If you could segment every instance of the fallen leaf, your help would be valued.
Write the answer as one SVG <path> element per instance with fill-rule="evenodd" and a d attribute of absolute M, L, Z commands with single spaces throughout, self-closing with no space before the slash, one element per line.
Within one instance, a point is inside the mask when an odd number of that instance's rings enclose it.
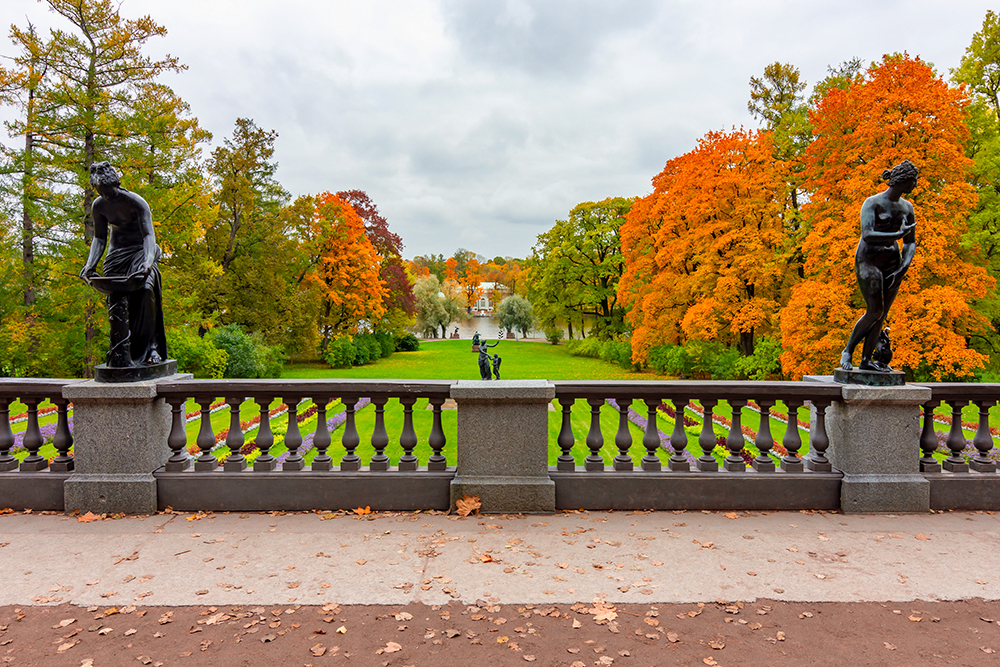
<path fill-rule="evenodd" d="M 779 641 L 784 641 L 786 636 L 784 632 L 783 631 L 780 631 L 776 632 L 776 639 Z"/>
<path fill-rule="evenodd" d="M 82 522 L 87 523 L 95 521 L 100 519 L 100 516 L 88 511 L 87 513 L 78 517 L 78 522 Z"/>
<path fill-rule="evenodd" d="M 363 565 L 366 564 L 367 560 L 363 558 L 358 560 L 355 562 L 359 565 Z"/>
<path fill-rule="evenodd" d="M 666 636 L 668 640 L 672 643 L 677 643 L 679 640 L 679 636 L 677 633 L 673 632 L 668 632 Z"/>
<path fill-rule="evenodd" d="M 336 633 L 341 634 L 346 634 L 348 629 L 344 626 L 339 626 L 341 627 L 337 628 Z"/>
<path fill-rule="evenodd" d="M 883 642 L 885 648 L 889 650 L 896 650 L 897 647 L 895 645 L 888 642 Z"/>
<path fill-rule="evenodd" d="M 57 648 L 57 652 L 61 653 L 66 651 L 72 648 L 79 643 L 80 640 L 74 640 L 62 644 Z"/>
<path fill-rule="evenodd" d="M 533 655 L 522 655 L 523 659 L 528 662 L 534 662 L 537 658 Z"/>
<path fill-rule="evenodd" d="M 705 657 L 707 658 L 703 658 L 702 662 L 706 665 L 713 666 L 718 665 L 718 662 L 714 660 L 714 659 L 710 657 Z"/>
<path fill-rule="evenodd" d="M 725 643 L 721 640 L 712 640 L 707 643 L 710 647 L 716 650 L 721 650 L 725 648 Z"/>
<path fill-rule="evenodd" d="M 371 514 L 371 509 L 369 505 L 364 508 L 358 507 L 357 509 L 353 510 L 356 515 L 364 515 Z"/>
<path fill-rule="evenodd" d="M 261 637 L 260 640 L 263 643 L 269 643 L 274 641 L 277 637 L 276 635 L 272 634 L 268 634 Z"/>
<path fill-rule="evenodd" d="M 310 652 L 315 656 L 318 657 L 322 656 L 326 653 L 327 649 L 323 644 L 319 643 L 310 648 Z"/>
<path fill-rule="evenodd" d="M 738 514 L 734 512 L 729 512 L 724 514 L 724 516 L 728 519 L 736 519 L 738 518 Z"/>
<path fill-rule="evenodd" d="M 922 534 L 917 534 L 914 539 L 925 541 L 929 540 L 931 539 L 927 536 Z"/>
<path fill-rule="evenodd" d="M 497 643 L 500 644 L 506 643 L 509 641 L 509 637 L 505 636 L 499 636 L 497 639 Z"/>
<path fill-rule="evenodd" d="M 51 627 L 54 629 L 58 629 L 66 627 L 76 621 L 76 619 L 64 619 L 57 624 Z"/>
<path fill-rule="evenodd" d="M 908 615 L 908 620 L 915 622 L 920 622 L 923 618 L 918 616 L 912 615 Z"/>
<path fill-rule="evenodd" d="M 461 516 L 467 516 L 474 513 L 477 514 L 481 506 L 480 498 L 476 496 L 465 495 L 460 499 L 456 501 L 456 512 Z"/>

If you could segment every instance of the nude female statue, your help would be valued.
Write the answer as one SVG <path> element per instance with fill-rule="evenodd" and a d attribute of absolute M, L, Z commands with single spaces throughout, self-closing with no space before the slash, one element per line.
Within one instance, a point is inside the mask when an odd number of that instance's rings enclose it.
<path fill-rule="evenodd" d="M 867 199 L 861 209 L 861 236 L 855 256 L 855 267 L 858 284 L 866 303 L 867 310 L 855 325 L 841 357 L 840 368 L 852 371 L 852 356 L 857 345 L 863 341 L 859 370 L 866 371 L 889 372 L 892 368 L 872 356 L 882 331 L 886 317 L 915 254 L 916 247 L 914 210 L 912 204 L 901 197 L 915 187 L 919 171 L 908 159 L 889 170 L 885 170 L 881 177 L 889 182 L 886 190 Z M 897 244 L 902 239 L 902 250 Z"/>
<path fill-rule="evenodd" d="M 156 365 L 166 360 L 167 352 L 162 311 L 161 279 L 156 264 L 162 253 L 157 244 L 149 206 L 142 197 L 121 187 L 118 174 L 107 161 L 90 166 L 90 181 L 100 195 L 94 202 L 92 208 L 95 231 L 88 258 L 79 276 L 106 295 L 110 321 L 110 347 L 107 358 L 107 366 L 117 368 Z M 106 249 L 103 278 L 97 273 L 96 267 Z"/>

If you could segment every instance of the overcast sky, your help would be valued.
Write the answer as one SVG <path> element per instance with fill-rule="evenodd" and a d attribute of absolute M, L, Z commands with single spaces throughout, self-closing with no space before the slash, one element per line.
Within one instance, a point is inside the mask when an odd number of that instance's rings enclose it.
<path fill-rule="evenodd" d="M 171 53 L 189 67 L 185 73 L 164 77 L 218 142 L 231 133 L 236 117 L 251 117 L 261 128 L 277 130 L 278 179 L 292 195 L 351 189 L 365 189 L 405 244 L 404 256 L 469 249 L 487 256 L 527 256 L 537 237 L 579 202 L 648 194 L 651 179 L 669 159 L 690 150 L 705 132 L 737 126 L 757 127 L 746 108 L 749 79 L 775 60 L 796 65 L 810 86 L 825 76 L 828 67 L 858 56 L 866 65 L 886 53 L 905 51 L 931 62 L 943 76 L 958 63 L 992 3 L 976 0 L 810 2 L 806 0 L 681 1 L 621 0 L 322 0 L 124 0 L 120 12 L 129 19 L 148 14 L 169 32 L 149 44 L 149 54 Z M 24 25 L 27 17 L 44 29 L 59 20 L 34 0 L 3 0 L 2 22 Z"/>

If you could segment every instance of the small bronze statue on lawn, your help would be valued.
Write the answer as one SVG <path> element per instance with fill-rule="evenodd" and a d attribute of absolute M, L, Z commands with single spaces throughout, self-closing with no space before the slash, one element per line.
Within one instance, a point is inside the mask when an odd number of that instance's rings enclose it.
<path fill-rule="evenodd" d="M 487 343 L 484 340 L 479 343 L 479 356 L 478 360 L 481 376 L 481 380 L 490 380 L 492 379 L 490 366 L 492 358 L 488 351 L 488 347 L 494 347 L 498 345 L 499 341 L 491 345 Z M 500 367 L 497 363 L 497 369 Z"/>
<path fill-rule="evenodd" d="M 888 364 L 892 356 L 891 343 L 883 328 L 888 313 L 914 257 L 916 249 L 914 209 L 911 203 L 901 197 L 914 189 L 918 176 L 918 170 L 908 159 L 889 170 L 885 170 L 881 177 L 889 182 L 886 190 L 867 199 L 861 209 L 861 236 L 855 256 L 855 267 L 858 284 L 868 309 L 855 325 L 840 360 L 840 370 L 852 371 L 852 356 L 857 345 L 863 341 L 861 359 L 857 370 L 887 373 L 894 371 Z M 902 250 L 898 245 L 902 239 Z"/>
<path fill-rule="evenodd" d="M 494 354 L 492 357 L 492 362 L 494 379 L 500 380 L 500 367 L 502 359 L 499 354 Z"/>
<path fill-rule="evenodd" d="M 161 250 L 157 244 L 149 206 L 142 197 L 121 187 L 119 175 L 107 161 L 90 166 L 90 180 L 100 195 L 93 203 L 92 210 L 95 232 L 88 257 L 80 275 L 87 283 L 106 296 L 110 327 L 110 346 L 106 361 L 107 369 L 161 366 L 167 359 L 167 349 L 162 310 L 161 277 L 156 265 L 161 256 Z M 96 268 L 106 250 L 103 276 L 97 273 Z M 132 376 L 123 379 L 140 379 Z"/>

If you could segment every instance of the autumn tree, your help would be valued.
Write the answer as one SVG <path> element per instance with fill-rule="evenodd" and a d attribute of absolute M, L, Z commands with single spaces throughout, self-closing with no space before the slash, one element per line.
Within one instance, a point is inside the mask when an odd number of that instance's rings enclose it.
<path fill-rule="evenodd" d="M 538 309 L 540 319 L 545 322 L 574 315 L 593 315 L 598 335 L 609 337 L 624 330 L 624 310 L 618 298 L 618 283 L 624 267 L 619 230 L 633 204 L 634 199 L 618 197 L 596 202 L 584 202 L 573 208 L 567 219 L 558 221 L 550 230 L 539 235 L 532 252 L 529 298 Z"/>
<path fill-rule="evenodd" d="M 917 253 L 893 306 L 889 323 L 896 352 L 892 363 L 935 377 L 967 376 L 984 363 L 985 357 L 968 346 L 968 337 L 986 325 L 975 304 L 992 290 L 994 283 L 985 270 L 971 261 L 978 249 L 963 246 L 966 221 L 976 201 L 974 189 L 965 181 L 971 162 L 963 152 L 969 133 L 965 123 L 968 103 L 963 91 L 950 87 L 921 60 L 904 55 L 887 55 L 846 87 L 831 87 L 809 113 L 816 137 L 806 153 L 805 185 L 810 198 L 802 213 L 810 231 L 803 241 L 806 279 L 794 287 L 781 316 L 783 370 L 794 377 L 833 369 L 852 327 L 864 309 L 854 274 L 854 252 L 858 241 L 860 209 L 865 199 L 879 191 L 881 172 L 908 157 L 921 171 L 917 186 L 910 196 L 917 215 Z"/>
<path fill-rule="evenodd" d="M 958 68 L 952 71 L 952 81 L 964 86 L 971 99 L 967 124 L 971 130 L 966 152 L 973 160 L 970 182 L 976 190 L 978 201 L 969 218 L 967 239 L 969 243 L 980 248 L 991 276 L 1000 276 L 1000 15 L 988 10 L 981 28 L 973 37 Z M 996 351 L 1000 342 L 1000 303 L 990 298 L 983 312 L 991 320 L 993 331 L 987 349 Z"/>
<path fill-rule="evenodd" d="M 394 333 L 401 332 L 412 320 L 415 313 L 415 305 L 412 283 L 407 274 L 402 262 L 401 253 L 404 246 L 400 236 L 390 231 L 387 220 L 380 213 L 377 206 L 363 190 L 355 190 L 337 192 L 337 197 L 349 204 L 364 222 L 365 234 L 381 258 L 379 275 L 386 289 L 383 300 L 384 313 L 382 321 L 377 324 L 378 328 Z"/>
<path fill-rule="evenodd" d="M 416 279 L 414 286 L 414 295 L 416 303 L 417 316 L 417 327 L 425 337 L 436 337 L 440 328 L 441 338 L 447 337 L 447 328 L 453 322 L 461 319 L 465 312 L 462 302 L 462 296 L 458 284 L 453 281 L 446 281 L 442 283 L 433 273 Z"/>
<path fill-rule="evenodd" d="M 653 179 L 654 193 L 635 202 L 621 231 L 626 270 L 619 286 L 619 298 L 629 308 L 634 362 L 645 362 L 652 347 L 695 339 L 738 345 L 743 356 L 752 356 L 757 338 L 777 331 L 777 316 L 790 282 L 796 280 L 795 261 L 796 232 L 788 220 L 790 207 L 786 191 L 787 165 L 774 159 L 773 133 L 740 131 L 708 133 L 693 151 L 668 161 L 663 171 Z"/>
<path fill-rule="evenodd" d="M 496 310 L 496 316 L 500 325 L 510 333 L 520 330 L 523 337 L 526 337 L 533 327 L 535 322 L 532 304 L 527 299 L 520 295 L 514 294 L 503 299 Z"/>
<path fill-rule="evenodd" d="M 483 268 L 474 256 L 466 262 L 465 270 L 461 276 L 460 283 L 464 296 L 466 307 L 472 309 L 478 300 L 485 292 L 481 285 L 483 281 Z"/>
<path fill-rule="evenodd" d="M 381 259 L 365 232 L 365 226 L 353 207 L 336 195 L 326 192 L 315 197 L 315 211 L 311 221 L 311 232 L 305 240 L 317 258 L 313 270 L 309 271 L 306 280 L 318 293 L 320 301 L 318 328 L 320 335 L 320 349 L 324 350 L 332 339 L 361 332 L 380 320 L 385 313 L 384 299 L 386 288 L 379 276 Z"/>

